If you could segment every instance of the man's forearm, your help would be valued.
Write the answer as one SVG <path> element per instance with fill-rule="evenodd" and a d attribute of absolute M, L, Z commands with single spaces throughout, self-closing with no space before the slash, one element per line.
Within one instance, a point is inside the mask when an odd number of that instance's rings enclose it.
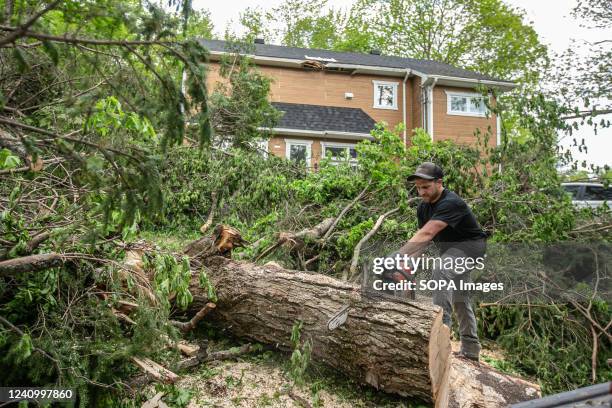
<path fill-rule="evenodd" d="M 399 253 L 402 254 L 406 254 L 411 257 L 417 257 L 421 255 L 429 244 L 433 238 L 433 235 L 422 229 L 420 229 L 405 245 L 400 248 Z"/>

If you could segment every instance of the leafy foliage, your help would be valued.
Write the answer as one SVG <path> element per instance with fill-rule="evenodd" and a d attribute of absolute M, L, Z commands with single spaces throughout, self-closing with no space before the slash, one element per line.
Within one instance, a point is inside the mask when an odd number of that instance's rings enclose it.
<path fill-rule="evenodd" d="M 21 162 L 19 157 L 13 154 L 9 149 L 4 148 L 0 150 L 0 169 L 9 169 L 17 167 Z"/>
<path fill-rule="evenodd" d="M 2 377 L 1 385 L 61 386 L 77 388 L 79 406 L 113 405 L 113 399 L 121 395 L 120 379 L 135 374 L 129 356 L 137 355 L 152 356 L 163 362 L 176 358 L 176 352 L 165 349 L 167 338 L 176 339 L 177 333 L 169 323 L 170 306 L 167 295 L 174 294 L 178 308 L 186 308 L 192 297 L 186 287 L 190 276 L 188 261 L 157 253 L 146 264 L 157 271 L 152 292 L 140 276 L 122 264 L 122 255 L 143 222 L 160 216 L 162 205 L 159 170 L 165 149 L 183 140 L 186 120 L 193 123 L 191 130 L 204 145 L 211 137 L 204 66 L 206 51 L 195 41 L 185 41 L 177 14 L 149 2 L 78 1 L 44 2 L 18 0 L 4 3 L 0 32 L 0 138 L 1 164 L 0 203 L 0 262 L 14 258 L 30 266 L 14 273 L 3 269 L 0 274 L 0 349 L 5 357 L 0 366 L 7 375 Z M 130 318 L 135 324 L 122 323 L 113 311 L 121 300 L 139 303 Z M 39 266 L 26 263 L 37 255 L 56 257 L 53 262 Z M 205 26 L 205 15 L 193 17 Z M 198 111 L 190 118 L 184 112 Z M 177 2 L 189 8 L 190 2 Z"/>
<path fill-rule="evenodd" d="M 290 360 L 289 377 L 293 380 L 295 385 L 302 385 L 304 381 L 304 375 L 310 361 L 312 350 L 312 342 L 308 339 L 301 345 L 301 332 L 303 325 L 303 321 L 298 321 L 292 326 L 291 340 L 293 351 Z"/>
<path fill-rule="evenodd" d="M 154 270 L 154 287 L 160 299 L 169 306 L 169 299 L 171 294 L 175 296 L 175 301 L 181 310 L 185 310 L 194 298 L 188 289 L 191 275 L 189 260 L 185 256 L 179 263 L 172 255 L 159 253 L 154 255 L 147 253 L 144 257 L 144 268 Z"/>
<path fill-rule="evenodd" d="M 241 146 L 245 148 L 252 146 L 249 142 L 260 140 L 267 135 L 259 129 L 263 128 L 272 129 L 281 115 L 268 101 L 270 90 L 271 79 L 259 72 L 252 64 L 249 59 L 239 54 L 240 47 L 236 45 L 236 53 L 230 54 L 223 57 L 220 62 L 219 73 L 223 81 L 218 83 L 210 97 L 211 115 L 216 135 L 216 145 L 226 145 Z"/>
<path fill-rule="evenodd" d="M 588 321 L 569 305 L 542 305 L 542 307 L 486 307 L 477 309 L 480 329 L 485 336 L 493 339 L 507 350 L 506 358 L 511 365 L 520 369 L 521 373 L 541 379 L 544 394 L 556 393 L 565 390 L 591 385 L 591 373 L 592 365 L 591 354 L 592 340 Z M 598 371 L 595 383 L 604 382 L 612 375 L 612 371 L 605 363 L 612 353 L 610 343 L 602 337 L 601 350 L 597 356 Z M 606 321 L 611 315 L 608 304 L 604 301 L 598 301 L 594 307 L 597 321 Z"/>

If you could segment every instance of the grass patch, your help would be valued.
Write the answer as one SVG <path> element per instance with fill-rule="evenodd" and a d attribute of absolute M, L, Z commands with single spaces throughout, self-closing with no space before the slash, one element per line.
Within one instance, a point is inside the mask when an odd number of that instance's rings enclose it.
<path fill-rule="evenodd" d="M 139 235 L 140 238 L 158 245 L 163 250 L 171 252 L 181 252 L 187 243 L 202 237 L 201 233 L 198 231 L 193 231 L 191 232 L 179 230 L 173 230 L 165 231 L 141 231 Z"/>

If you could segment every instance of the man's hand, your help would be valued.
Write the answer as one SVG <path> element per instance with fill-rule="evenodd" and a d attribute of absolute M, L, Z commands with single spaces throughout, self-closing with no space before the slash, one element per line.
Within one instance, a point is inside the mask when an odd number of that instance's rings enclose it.
<path fill-rule="evenodd" d="M 401 282 L 402 281 L 407 280 L 406 277 L 399 272 L 394 272 L 392 275 L 392 280 L 397 283 Z"/>
<path fill-rule="evenodd" d="M 405 274 L 408 275 L 412 275 L 413 273 L 411 267 L 410 267 L 406 265 L 402 268 L 402 269 Z"/>
<path fill-rule="evenodd" d="M 402 272 L 397 271 L 392 274 L 392 278 L 394 282 L 400 282 L 406 280 L 411 280 L 407 277 L 411 276 L 411 268 L 407 266 L 406 266 L 402 268 Z"/>

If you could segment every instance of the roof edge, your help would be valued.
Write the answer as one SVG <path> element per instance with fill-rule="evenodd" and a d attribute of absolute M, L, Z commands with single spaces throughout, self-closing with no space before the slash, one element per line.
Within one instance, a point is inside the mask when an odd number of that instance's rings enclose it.
<path fill-rule="evenodd" d="M 466 83 L 473 85 L 488 85 L 497 87 L 504 91 L 509 91 L 518 87 L 519 85 L 512 81 L 478 79 L 453 76 L 448 76 L 432 74 L 426 74 L 409 67 L 405 68 L 396 68 L 370 65 L 348 64 L 336 62 L 326 64 L 326 67 L 352 69 L 356 73 L 365 73 L 374 75 L 403 77 L 406 73 L 414 74 L 424 80 L 437 78 L 441 85 L 444 81 Z M 307 59 L 300 59 L 273 57 L 250 54 L 241 54 L 257 62 L 264 62 L 272 66 L 279 66 L 295 68 L 300 68 Z M 223 55 L 231 54 L 231 52 L 209 50 L 210 56 L 215 57 L 214 60 Z"/>
<path fill-rule="evenodd" d="M 432 74 L 425 74 L 414 69 L 410 71 L 420 77 L 424 83 L 427 81 L 436 79 L 439 84 L 443 85 L 454 86 L 453 82 L 468 83 L 478 85 L 483 84 L 497 87 L 505 91 L 509 91 L 518 87 L 520 85 L 512 81 L 492 80 L 466 78 Z"/>
<path fill-rule="evenodd" d="M 376 140 L 372 135 L 366 133 L 350 132 L 345 132 L 329 130 L 321 131 L 303 129 L 285 128 L 271 128 L 259 127 L 258 130 L 270 132 L 274 134 L 292 136 L 316 137 L 321 138 L 330 138 L 350 140 Z"/>

